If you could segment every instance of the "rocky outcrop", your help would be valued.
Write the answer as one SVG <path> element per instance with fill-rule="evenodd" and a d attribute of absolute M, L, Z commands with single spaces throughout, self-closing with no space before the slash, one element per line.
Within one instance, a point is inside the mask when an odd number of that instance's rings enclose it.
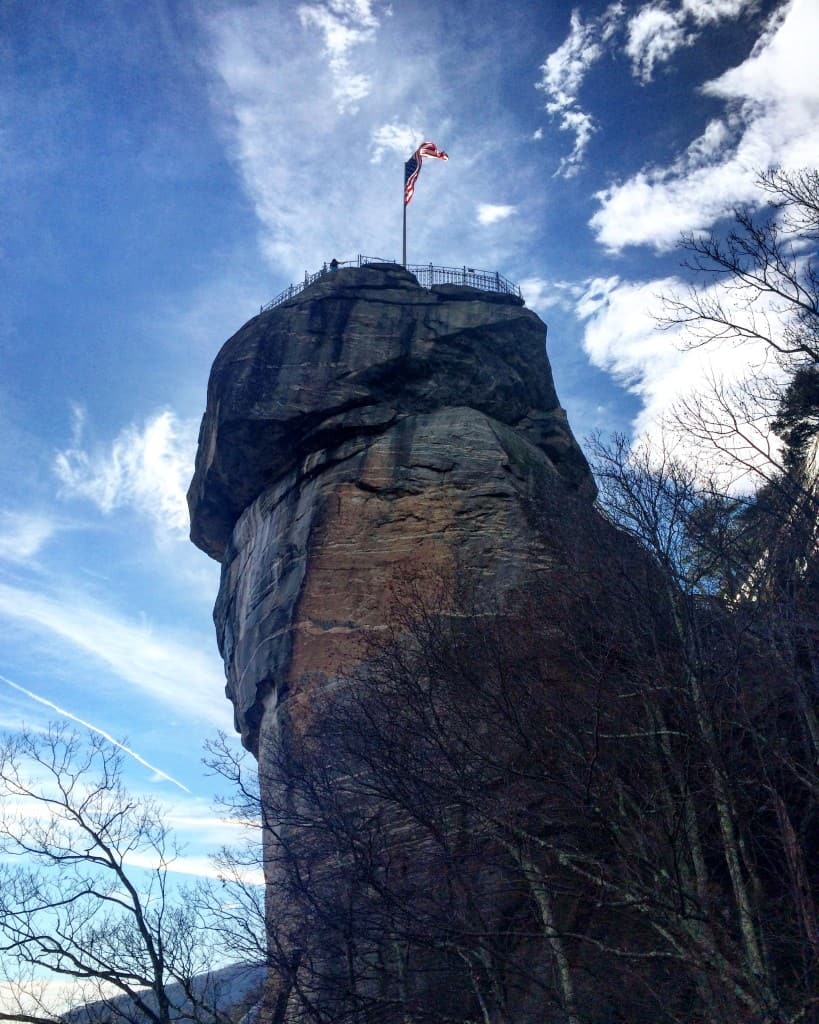
<path fill-rule="evenodd" d="M 490 586 L 496 595 L 514 587 L 528 565 L 549 558 L 548 547 L 533 523 L 545 496 L 593 500 L 594 484 L 556 396 L 545 348 L 546 327 L 517 297 L 456 286 L 421 288 L 411 273 L 389 264 L 333 272 L 283 305 L 252 319 L 224 345 L 213 365 L 189 502 L 194 543 L 224 565 L 214 616 L 231 699 L 244 742 L 256 752 L 265 730 L 279 726 L 284 704 L 292 722 L 326 681 L 361 657 L 361 640 L 384 625 L 391 588 L 409 573 L 420 570 Z"/>

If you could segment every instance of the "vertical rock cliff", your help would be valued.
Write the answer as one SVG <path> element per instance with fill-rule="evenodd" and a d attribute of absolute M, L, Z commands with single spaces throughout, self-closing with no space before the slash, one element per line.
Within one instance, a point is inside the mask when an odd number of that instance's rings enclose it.
<path fill-rule="evenodd" d="M 330 274 L 288 302 L 251 320 L 223 346 L 213 365 L 189 500 L 194 544 L 222 563 L 222 580 L 214 614 L 220 650 L 226 665 L 227 689 L 244 742 L 253 751 L 283 703 L 355 659 L 361 635 L 381 625 L 390 584 L 413 568 L 490 578 L 498 593 L 514 584 L 521 570 L 541 547 L 531 524 L 530 507 L 544 491 L 594 497 L 594 484 L 557 398 L 545 349 L 546 326 L 516 296 L 456 286 L 420 287 L 410 272 L 388 264 Z"/>
<path fill-rule="evenodd" d="M 213 366 L 189 499 L 193 542 L 223 565 L 214 618 L 238 730 L 264 768 L 265 738 L 299 725 L 300 717 L 321 708 L 321 688 L 363 656 L 364 640 L 384 626 L 392 586 L 417 570 L 488 589 L 496 600 L 515 588 L 532 564 L 548 565 L 550 554 L 538 509 L 590 505 L 596 489 L 557 399 L 545 347 L 546 327 L 517 297 L 456 286 L 420 287 L 413 275 L 394 265 L 374 265 L 330 273 L 289 301 L 252 319 L 222 347 Z"/>

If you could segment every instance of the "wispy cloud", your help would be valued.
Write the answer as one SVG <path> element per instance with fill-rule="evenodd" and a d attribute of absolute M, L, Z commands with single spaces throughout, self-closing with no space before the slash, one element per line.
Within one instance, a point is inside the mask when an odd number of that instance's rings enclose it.
<path fill-rule="evenodd" d="M 584 294 L 584 286 L 569 282 L 550 280 L 535 276 L 523 279 L 519 283 L 526 304 L 535 311 L 544 312 L 553 307 L 559 307 L 565 310 L 574 310 L 578 299 Z"/>
<path fill-rule="evenodd" d="M 371 158 L 373 163 L 379 163 L 385 155 L 394 155 L 405 162 L 424 139 L 422 129 L 410 125 L 392 122 L 382 125 L 374 129 L 371 135 L 373 153 Z"/>
<path fill-rule="evenodd" d="M 641 399 L 642 408 L 633 425 L 636 439 L 657 441 L 676 408 L 696 395 L 704 395 L 710 381 L 719 381 L 729 399 L 732 389 L 741 396 L 743 383 L 762 368 L 768 374 L 775 374 L 765 344 L 742 343 L 741 349 L 729 344 L 692 348 L 686 345 L 683 326 L 660 330 L 657 322 L 664 312 L 663 298 L 685 293 L 685 284 L 674 277 L 637 282 L 625 282 L 616 277 L 592 280 L 576 304 L 577 315 L 585 321 L 584 348 L 592 364 L 608 373 Z M 722 466 L 718 453 L 698 444 L 688 453 L 706 469 L 719 473 Z M 719 296 L 730 304 L 730 294 L 721 281 L 713 285 L 705 300 Z M 753 424 L 742 422 L 746 411 L 736 407 L 737 423 L 750 433 L 757 429 Z M 737 310 L 738 323 L 742 321 L 742 312 Z"/>
<path fill-rule="evenodd" d="M 571 14 L 569 34 L 561 45 L 547 57 L 541 68 L 542 77 L 538 85 L 547 95 L 547 111 L 556 114 L 576 106 L 580 90 L 588 71 L 605 53 L 604 44 L 608 42 L 625 9 L 623 3 L 615 3 L 610 5 L 602 16 L 584 22 L 579 9 L 575 9 Z"/>
<path fill-rule="evenodd" d="M 506 219 L 516 213 L 516 207 L 512 205 L 480 203 L 477 209 L 477 218 L 479 223 L 483 225 L 490 225 Z"/>
<path fill-rule="evenodd" d="M 396 65 L 376 27 L 372 5 L 336 3 L 293 6 L 275 3 L 201 13 L 210 49 L 205 57 L 213 73 L 213 102 L 235 163 L 262 226 L 264 254 L 292 279 L 334 256 L 343 260 L 359 252 L 388 254 L 396 248 L 385 246 L 391 221 L 400 245 L 400 169 L 410 153 L 404 149 L 411 133 L 416 146 L 415 127 L 436 122 L 420 111 L 412 93 L 426 94 L 435 83 L 436 67 L 420 53 L 414 61 Z M 363 78 L 350 83 L 357 95 L 367 90 L 366 109 L 356 111 L 352 96 L 338 97 L 332 66 L 366 42 L 368 70 Z M 319 33 L 318 45 L 304 45 L 304 32 Z M 353 19 L 347 27 L 333 28 L 337 19 L 346 17 Z M 395 153 L 396 166 L 381 158 Z M 274 49 L 266 43 L 272 36 L 279 41 Z M 389 87 L 384 85 L 389 66 Z"/>
<path fill-rule="evenodd" d="M 113 745 L 121 750 L 136 761 L 156 774 L 159 778 L 170 782 L 188 794 L 190 789 L 161 769 L 153 765 L 127 745 L 116 739 L 109 733 L 54 703 L 0 674 L 0 681 L 26 696 L 35 702 L 47 707 L 62 717 L 75 722 L 101 736 Z"/>
<path fill-rule="evenodd" d="M 185 536 L 188 528 L 188 514 L 185 496 L 195 453 L 197 426 L 194 421 L 181 421 L 169 410 L 151 416 L 142 426 L 129 425 L 106 447 L 97 445 L 91 451 L 84 443 L 84 412 L 78 408 L 75 412 L 74 433 L 71 446 L 57 453 L 54 466 L 64 496 L 84 498 L 91 501 L 105 514 L 129 506 L 149 518 L 158 532 Z"/>
<path fill-rule="evenodd" d="M 645 282 L 626 282 L 615 276 L 591 280 L 576 305 L 577 315 L 585 321 L 584 349 L 593 364 L 611 374 L 621 383 L 640 396 L 645 405 L 637 431 L 645 430 L 655 419 L 660 408 L 669 405 L 668 383 L 680 381 L 679 375 L 684 359 L 674 335 L 659 332 L 656 317 L 662 310 L 662 295 L 671 291 L 678 283 L 675 279 L 668 278 Z M 674 397 L 678 393 L 675 382 Z"/>
<path fill-rule="evenodd" d="M 580 96 L 585 81 L 592 70 L 605 56 L 617 57 L 621 52 L 629 59 L 632 75 L 644 84 L 651 82 L 658 66 L 668 63 L 676 52 L 697 42 L 704 26 L 735 18 L 757 5 L 758 0 L 684 0 L 680 3 L 650 2 L 643 4 L 628 16 L 624 4 L 618 1 L 610 4 L 600 16 L 584 21 L 579 8 L 572 11 L 569 33 L 561 45 L 548 56 L 541 68 L 541 78 L 535 85 L 547 95 L 546 110 L 557 121 L 559 130 L 573 134 L 574 142 L 571 152 L 562 158 L 556 174 L 568 178 L 577 174 L 583 165 L 587 149 L 600 124 L 582 102 Z"/>
<path fill-rule="evenodd" d="M 727 20 L 732 20 L 758 6 L 758 0 L 682 0 L 678 7 L 665 2 L 644 4 L 628 19 L 625 52 L 631 61 L 633 75 L 645 84 L 652 80 L 656 66 L 667 63 L 678 50 L 695 45 L 703 28 Z"/>
<path fill-rule="evenodd" d="M 167 870 L 174 873 L 203 878 L 217 879 L 221 876 L 221 872 L 210 856 L 206 854 L 201 855 L 183 854 L 168 862 L 163 862 Z M 150 870 L 158 867 L 158 858 L 139 854 L 128 854 L 125 859 L 127 864 L 131 867 Z M 264 884 L 263 870 L 261 866 L 255 869 L 246 869 L 243 873 L 243 879 L 246 884 L 260 886 Z"/>
<path fill-rule="evenodd" d="M 735 19 L 741 14 L 749 11 L 758 6 L 758 0 L 682 0 L 682 8 L 694 21 L 699 26 L 707 26 L 722 20 Z"/>
<path fill-rule="evenodd" d="M 327 0 L 327 2 L 303 3 L 296 9 L 302 26 L 317 29 L 324 41 L 323 51 L 332 80 L 333 95 L 340 113 L 355 112 L 359 103 L 370 93 L 372 83 L 369 76 L 358 70 L 359 65 L 353 58 L 353 51 L 363 44 L 372 42 L 379 24 L 371 0 Z"/>
<path fill-rule="evenodd" d="M 0 616 L 12 620 L 61 645 L 90 656 L 106 666 L 114 675 L 158 706 L 169 708 L 187 720 L 225 727 L 229 721 L 228 707 L 223 695 L 224 681 L 217 657 L 204 653 L 211 647 L 209 637 L 196 640 L 160 630 L 146 623 L 133 621 L 100 607 L 73 589 L 70 593 L 44 594 L 0 582 Z"/>
<path fill-rule="evenodd" d="M 0 560 L 23 564 L 27 564 L 39 554 L 41 550 L 55 535 L 61 527 L 54 518 L 40 513 L 26 513 L 7 511 L 0 511 Z"/>
<path fill-rule="evenodd" d="M 647 5 L 628 21 L 628 35 L 625 51 L 632 63 L 632 73 L 644 83 L 651 81 L 656 64 L 667 62 L 677 49 L 692 45 L 696 38 L 695 33 L 685 31 L 686 12 L 684 10 L 670 11 L 664 6 L 655 6 Z"/>
<path fill-rule="evenodd" d="M 629 245 L 650 245 L 660 251 L 676 245 L 681 232 L 705 230 L 739 203 L 761 201 L 754 183 L 758 172 L 774 164 L 792 167 L 813 166 L 819 161 L 819 66 L 815 59 L 813 42 L 819 35 L 819 8 L 810 0 L 795 0 L 777 11 L 747 61 L 702 86 L 704 92 L 726 102 L 726 116 L 712 120 L 683 156 L 665 167 L 643 169 L 626 180 L 597 194 L 601 206 L 590 222 L 600 243 L 615 251 Z"/>
<path fill-rule="evenodd" d="M 601 59 L 623 16 L 625 8 L 621 2 L 611 3 L 602 16 L 584 22 L 578 9 L 572 11 L 569 34 L 562 44 L 548 56 L 541 68 L 541 78 L 535 85 L 547 95 L 546 110 L 553 117 L 558 118 L 560 130 L 574 133 L 574 143 L 571 153 L 562 159 L 557 173 L 569 178 L 578 172 L 596 125 L 592 116 L 580 107 L 579 93 L 585 78 L 591 67 Z"/>

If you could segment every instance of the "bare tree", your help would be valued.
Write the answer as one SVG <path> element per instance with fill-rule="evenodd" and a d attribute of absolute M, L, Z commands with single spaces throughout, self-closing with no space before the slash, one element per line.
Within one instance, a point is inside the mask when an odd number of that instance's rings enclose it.
<path fill-rule="evenodd" d="M 664 327 L 684 327 L 684 343 L 692 347 L 732 344 L 752 353 L 742 380 L 730 384 L 717 374 L 705 381 L 697 393 L 679 401 L 667 421 L 689 451 L 707 449 L 713 466 L 719 466 L 725 486 L 795 488 L 802 483 L 786 471 L 787 446 L 783 449 L 773 428 L 788 380 L 802 370 L 819 365 L 819 266 L 816 261 L 819 231 L 819 174 L 816 170 L 788 171 L 774 168 L 760 175 L 757 183 L 770 205 L 759 213 L 742 206 L 734 211 L 734 227 L 724 234 L 682 236 L 681 244 L 687 256 L 683 264 L 695 277 L 687 291 L 665 297 Z"/>
<path fill-rule="evenodd" d="M 84 736 L 54 724 L 45 733 L 19 732 L 4 738 L 0 752 L 0 949 L 10 989 L 20 995 L 15 1012 L 0 1012 L 0 1019 L 40 1024 L 64 1019 L 38 981 L 67 982 L 75 1005 L 96 1002 L 110 1008 L 116 1019 L 169 1024 L 180 1019 L 213 1022 L 229 1021 L 212 1000 L 213 992 L 195 978 L 211 969 L 214 952 L 203 922 L 181 892 L 172 886 L 169 872 L 179 851 L 158 803 L 129 794 L 123 783 L 122 753 L 97 735 Z"/>
<path fill-rule="evenodd" d="M 817 622 L 815 507 L 793 499 L 790 488 L 769 489 L 744 501 L 701 488 L 691 467 L 644 452 L 635 457 L 622 440 L 609 447 L 595 444 L 602 500 L 606 512 L 641 542 L 663 567 L 679 660 L 680 697 L 704 772 L 700 789 L 691 795 L 691 807 L 700 825 L 710 890 L 714 891 L 715 863 L 724 881 L 719 911 L 735 922 L 735 943 L 719 946 L 727 956 L 726 970 L 746 1004 L 762 1020 L 816 1020 L 816 877 L 809 852 L 817 816 L 817 709 L 819 682 L 816 672 Z M 702 904 L 709 928 L 716 920 L 712 900 Z M 779 915 L 777 904 L 788 906 L 786 921 Z"/>
<path fill-rule="evenodd" d="M 757 183 L 769 196 L 774 212 L 756 216 L 745 206 L 734 210 L 735 227 L 724 236 L 683 235 L 682 248 L 689 254 L 684 265 L 702 281 L 721 284 L 720 290 L 694 283 L 686 295 L 667 299 L 668 323 L 687 325 L 690 344 L 761 341 L 788 370 L 807 362 L 819 363 L 819 268 L 816 263 L 815 245 L 819 239 L 819 172 L 811 169 L 794 173 L 777 168 L 761 174 Z"/>
<path fill-rule="evenodd" d="M 337 732 L 327 717 L 266 751 L 260 813 L 266 834 L 268 959 L 273 977 L 272 1019 L 281 1020 L 286 1008 L 310 1021 L 508 1021 L 495 974 L 498 938 L 486 919 L 499 901 L 487 898 L 487 882 L 478 900 L 478 871 L 489 871 L 489 859 L 476 860 L 476 846 L 455 823 L 451 806 L 444 806 L 415 778 L 407 776 L 404 790 L 396 773 L 376 779 L 365 763 L 361 722 L 353 723 L 351 704 L 328 696 L 328 711 L 345 710 Z M 235 778 L 244 771 L 225 744 L 211 748 L 221 774 Z M 223 855 L 223 869 L 237 860 Z M 230 869 L 233 886 L 239 873 Z"/>

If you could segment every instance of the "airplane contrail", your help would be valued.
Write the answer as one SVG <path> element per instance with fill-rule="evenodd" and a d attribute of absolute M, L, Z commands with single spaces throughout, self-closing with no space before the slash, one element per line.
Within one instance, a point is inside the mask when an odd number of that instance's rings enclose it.
<path fill-rule="evenodd" d="M 187 793 L 191 792 L 186 786 L 165 772 L 150 763 L 133 750 L 116 739 L 105 731 L 93 725 L 54 703 L 38 695 L 0 674 L 0 680 L 35 701 L 50 708 L 62 716 L 79 724 L 102 737 L 144 766 L 154 772 L 159 776 L 175 785 Z"/>

